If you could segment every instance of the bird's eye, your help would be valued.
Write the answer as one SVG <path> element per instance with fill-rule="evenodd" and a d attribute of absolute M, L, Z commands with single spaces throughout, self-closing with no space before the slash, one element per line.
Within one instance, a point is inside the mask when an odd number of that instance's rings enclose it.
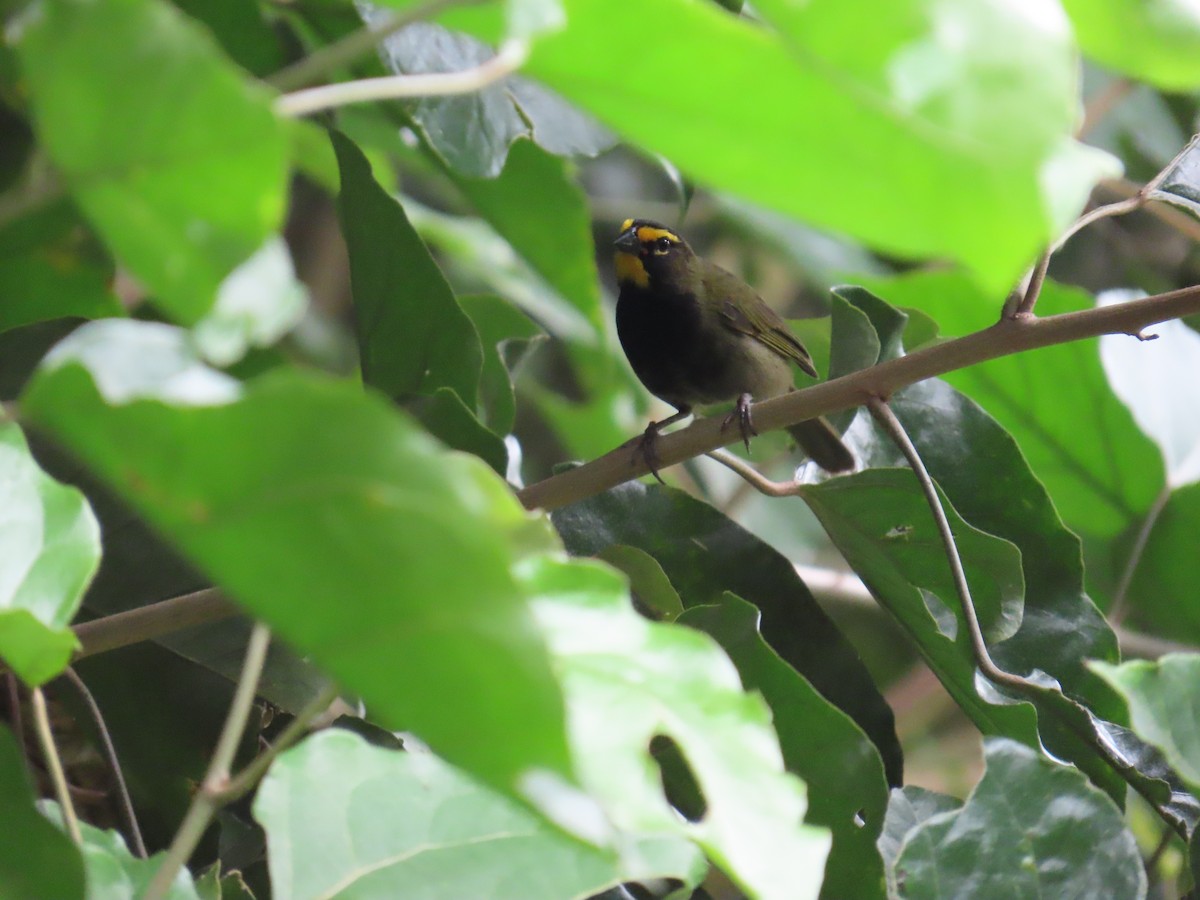
<path fill-rule="evenodd" d="M 667 252 L 670 248 L 672 243 L 670 238 L 664 236 L 658 238 L 655 242 L 656 249 L 660 252 Z"/>

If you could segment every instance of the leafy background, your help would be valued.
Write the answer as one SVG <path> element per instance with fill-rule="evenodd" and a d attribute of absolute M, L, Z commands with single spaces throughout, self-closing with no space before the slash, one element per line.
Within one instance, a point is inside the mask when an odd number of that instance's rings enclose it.
<path fill-rule="evenodd" d="M 1200 17 L 1179 3 L 890 0 L 867 4 L 660 0 L 628 13 L 607 0 L 525 0 L 423 4 L 47 0 L 7 5 L 0 71 L 0 645 L 5 681 L 0 773 L 0 895 L 17 898 L 142 897 L 164 857 L 140 858 L 86 701 L 62 674 L 85 638 L 73 668 L 102 709 L 151 855 L 171 846 L 217 740 L 254 617 L 275 633 L 237 764 L 251 760 L 334 681 L 342 695 L 319 731 L 276 759 L 255 795 L 224 806 L 166 897 L 858 898 L 995 895 L 998 887 L 1118 897 L 1182 897 L 1195 883 L 1199 779 L 1195 538 L 1200 521 L 1200 339 L 1191 320 L 1155 325 L 1153 342 L 1111 335 L 974 364 L 898 392 L 892 405 L 939 485 L 996 661 L 1062 689 L 1024 697 L 981 678 L 929 509 L 897 451 L 862 410 L 837 414 L 863 470 L 835 479 L 801 467 L 802 496 L 768 500 L 707 458 L 543 514 L 525 511 L 512 490 L 615 448 L 665 411 L 638 386 L 614 341 L 609 244 L 627 216 L 677 224 L 700 251 L 743 276 L 790 318 L 824 373 L 835 378 L 995 322 L 1010 288 L 1084 208 L 1130 197 L 1174 159 L 1196 129 Z M 1197 163 L 1185 154 L 1159 184 L 1154 205 L 1086 228 L 1054 255 L 1037 313 L 1067 313 L 1197 282 Z M 392 74 L 429 75 L 484 64 L 502 46 L 523 56 L 520 74 L 461 95 L 340 106 L 295 116 L 302 87 Z M 110 616 L 188 594 L 180 608 L 218 612 L 99 654 L 88 642 Z M 32 724 L 31 689 L 42 687 L 83 828 L 72 846 Z M 797 458 L 778 434 L 756 438 L 751 462 L 778 479 L 796 473 Z M 375 50 L 363 27 L 391 30 Z"/>

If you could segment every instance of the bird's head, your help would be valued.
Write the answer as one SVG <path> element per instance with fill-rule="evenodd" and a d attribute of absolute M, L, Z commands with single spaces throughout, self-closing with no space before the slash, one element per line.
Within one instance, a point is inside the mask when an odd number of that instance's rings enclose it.
<path fill-rule="evenodd" d="M 643 219 L 628 219 L 622 224 L 620 234 L 615 243 L 615 267 L 619 284 L 645 289 L 654 286 L 688 284 L 694 258 L 693 250 L 677 233 L 658 223 Z"/>

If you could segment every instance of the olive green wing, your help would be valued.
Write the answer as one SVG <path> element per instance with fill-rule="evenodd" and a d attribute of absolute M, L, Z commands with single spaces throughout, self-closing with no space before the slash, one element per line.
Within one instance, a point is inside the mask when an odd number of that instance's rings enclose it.
<path fill-rule="evenodd" d="M 708 264 L 703 278 L 706 296 L 716 301 L 716 308 L 722 323 L 730 330 L 753 337 L 782 357 L 792 361 L 810 376 L 817 377 L 817 371 L 806 348 L 791 332 L 784 319 L 772 309 L 747 285 L 735 276 L 715 265 Z"/>

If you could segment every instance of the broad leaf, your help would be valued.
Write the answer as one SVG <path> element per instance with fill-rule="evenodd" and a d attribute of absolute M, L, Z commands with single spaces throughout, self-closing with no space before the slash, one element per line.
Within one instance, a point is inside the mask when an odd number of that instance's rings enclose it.
<path fill-rule="evenodd" d="M 256 795 L 253 812 L 267 832 L 269 866 L 274 894 L 298 900 L 336 895 L 392 897 L 430 900 L 511 896 L 539 900 L 590 896 L 616 883 L 644 878 L 676 877 L 692 885 L 704 870 L 703 858 L 689 842 L 670 837 L 640 841 L 622 855 L 577 841 L 428 753 L 381 749 L 348 731 L 333 729 L 314 735 L 276 760 Z"/>
<path fill-rule="evenodd" d="M 1124 824 L 1120 810 L 1101 792 L 1090 785 L 1078 771 L 1046 760 L 1034 751 L 1010 740 L 992 739 L 985 743 L 986 773 L 961 808 L 928 818 L 907 834 L 895 865 L 904 898 L 977 897 L 1053 897 L 1072 896 L 1136 900 L 1146 895 L 1146 877 L 1135 840 Z"/>
<path fill-rule="evenodd" d="M 1083 52 L 1103 64 L 1136 79 L 1146 81 L 1168 91 L 1183 91 L 1200 87 L 1200 12 L 1195 6 L 1180 0 L 1062 0 Z"/>
<path fill-rule="evenodd" d="M 917 826 L 936 815 L 957 809 L 963 804 L 957 799 L 913 785 L 893 789 L 889 796 L 885 822 L 877 843 L 887 871 L 889 897 L 902 896 L 896 876 L 896 861 L 907 837 Z"/>
<path fill-rule="evenodd" d="M 51 897 L 61 900 L 84 900 L 84 875 L 80 855 L 68 837 L 46 820 L 35 808 L 32 790 L 27 780 L 25 761 L 7 727 L 0 726 L 0 829 L 6 837 L 0 844 L 0 894 L 8 900 L 44 900 Z"/>
<path fill-rule="evenodd" d="M 203 317 L 214 304 L 221 281 L 262 244 L 279 223 L 284 209 L 286 147 L 282 126 L 271 111 L 267 94 L 250 86 L 237 68 L 226 60 L 203 29 L 161 0 L 117 0 L 100 4 L 81 0 L 50 0 L 30 10 L 19 28 L 18 48 L 42 142 L 82 209 L 120 259 L 177 319 L 190 325 Z"/>
<path fill-rule="evenodd" d="M 39 685 L 62 673 L 78 643 L 69 626 L 100 560 L 100 537 L 98 524 L 83 494 L 46 476 L 31 455 L 20 427 L 0 417 L 0 659 L 30 685 Z"/>
<path fill-rule="evenodd" d="M 26 392 L 22 409 L 113 486 L 207 575 L 366 701 L 381 721 L 417 732 L 446 756 L 503 789 L 514 790 L 520 776 L 533 770 L 568 774 L 560 697 L 543 647 L 510 566 L 527 551 L 555 543 L 543 527 L 522 510 L 501 481 L 477 460 L 444 452 L 411 422 L 356 386 L 294 373 L 275 373 L 241 389 L 159 339 L 164 326 L 119 322 L 89 324 L 60 347 Z"/>

